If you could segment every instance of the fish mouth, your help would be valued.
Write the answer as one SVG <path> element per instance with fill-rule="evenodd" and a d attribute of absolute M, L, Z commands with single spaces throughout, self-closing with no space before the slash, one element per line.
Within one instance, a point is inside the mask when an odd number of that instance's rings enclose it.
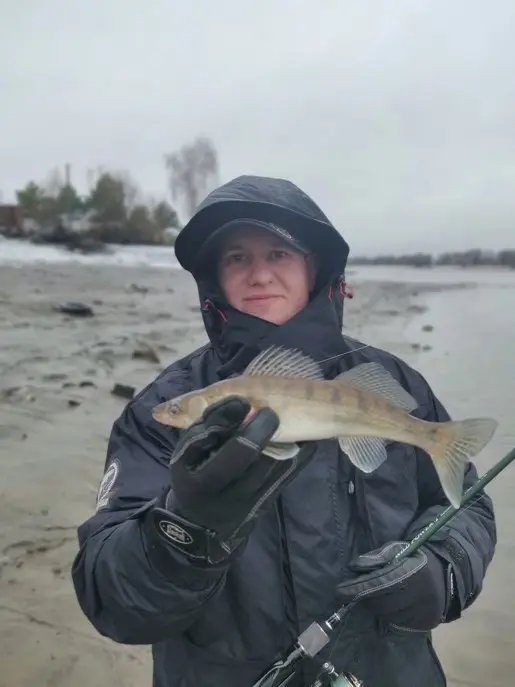
<path fill-rule="evenodd" d="M 151 414 L 154 420 L 163 425 L 177 429 L 185 429 L 190 426 L 191 422 L 187 415 L 183 412 L 177 410 L 177 406 L 173 402 L 167 401 L 156 406 L 152 409 Z"/>
<path fill-rule="evenodd" d="M 161 404 L 154 407 L 151 412 L 153 419 L 160 421 L 160 419 L 163 415 L 164 407 L 163 409 L 163 404 Z"/>

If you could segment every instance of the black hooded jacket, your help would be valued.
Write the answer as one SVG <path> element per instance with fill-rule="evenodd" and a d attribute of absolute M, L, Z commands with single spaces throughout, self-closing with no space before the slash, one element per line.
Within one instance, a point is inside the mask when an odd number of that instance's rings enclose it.
<path fill-rule="evenodd" d="M 341 286 L 348 249 L 326 217 L 305 194 L 288 181 L 243 176 L 212 192 L 179 237 L 176 248 L 179 261 L 196 276 L 209 344 L 174 363 L 130 402 L 113 425 L 105 464 L 107 476 L 99 492 L 103 498 L 96 513 L 78 528 L 80 548 L 71 571 L 80 607 L 99 633 L 124 644 L 153 644 L 154 687 L 250 687 L 264 669 L 278 657 L 313 620 L 323 620 L 337 608 L 336 584 L 349 576 L 348 563 L 352 557 L 390 541 L 412 537 L 448 505 L 428 455 L 412 446 L 389 443 L 387 460 L 371 475 L 356 471 L 334 441 L 320 441 L 314 460 L 285 488 L 275 507 L 260 517 L 242 554 L 222 570 L 195 569 L 177 552 L 167 551 L 167 565 L 154 566 L 141 522 L 168 479 L 168 460 L 178 433 L 155 422 L 150 415 L 153 406 L 169 398 L 239 372 L 261 350 L 272 343 L 301 349 L 321 363 L 327 379 L 362 362 L 379 361 L 418 400 L 417 417 L 436 422 L 450 418 L 420 374 L 388 353 L 341 335 L 344 301 Z M 195 273 L 195 248 L 216 227 L 237 216 L 251 216 L 297 227 L 326 258 L 312 300 L 302 312 L 280 327 L 229 309 L 210 278 Z M 338 637 L 321 656 L 362 679 L 367 687 L 413 687 L 415 675 L 417 687 L 445 687 L 445 679 L 427 632 L 407 632 L 384 624 L 357 606 Z M 480 593 L 487 568 L 494 554 L 496 532 L 492 503 L 486 495 L 448 523 L 433 547 L 452 565 L 457 585 L 457 608 L 448 621 L 454 620 Z M 315 668 L 306 667 L 292 687 L 309 687 L 315 678 Z M 478 477 L 472 464 L 466 474 L 466 488 Z"/>

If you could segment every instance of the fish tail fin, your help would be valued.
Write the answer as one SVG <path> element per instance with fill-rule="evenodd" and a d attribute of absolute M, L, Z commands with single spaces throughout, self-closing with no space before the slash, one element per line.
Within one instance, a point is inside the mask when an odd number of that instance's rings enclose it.
<path fill-rule="evenodd" d="M 497 421 L 487 418 L 475 418 L 445 423 L 445 432 L 448 438 L 445 442 L 434 442 L 430 448 L 426 449 L 432 459 L 444 492 L 454 508 L 458 508 L 461 504 L 465 467 L 470 458 L 480 453 L 491 439 L 498 425 Z"/>

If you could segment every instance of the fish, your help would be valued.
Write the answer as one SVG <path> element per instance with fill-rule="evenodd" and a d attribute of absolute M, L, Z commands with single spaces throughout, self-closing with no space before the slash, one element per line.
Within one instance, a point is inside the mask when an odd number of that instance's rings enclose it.
<path fill-rule="evenodd" d="M 293 459 L 300 450 L 299 443 L 334 439 L 355 467 L 365 473 L 371 473 L 380 467 L 387 458 L 387 442 L 399 442 L 412 445 L 426 452 L 431 459 L 445 494 L 454 508 L 459 508 L 463 494 L 463 479 L 467 462 L 483 450 L 495 433 L 498 423 L 493 418 L 474 418 L 442 422 L 430 422 L 415 417 L 411 414 L 419 405 L 414 398 L 387 369 L 377 362 L 363 362 L 341 373 L 334 379 L 326 380 L 319 364 L 300 350 L 271 345 L 255 357 L 241 375 L 216 382 L 201 389 L 189 392 L 156 405 L 152 410 L 152 417 L 159 423 L 179 429 L 186 429 L 201 417 L 205 409 L 213 403 L 233 395 L 247 398 L 253 413 L 267 406 L 275 411 L 279 419 L 278 428 L 262 453 L 277 460 Z"/>

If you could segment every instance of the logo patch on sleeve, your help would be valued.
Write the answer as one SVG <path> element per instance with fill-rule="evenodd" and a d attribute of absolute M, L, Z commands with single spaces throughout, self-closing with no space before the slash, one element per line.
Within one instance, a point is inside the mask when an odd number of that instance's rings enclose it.
<path fill-rule="evenodd" d="M 120 471 L 120 466 L 118 460 L 114 459 L 106 470 L 98 488 L 96 506 L 96 512 L 108 506 L 114 493 L 114 486 Z"/>

